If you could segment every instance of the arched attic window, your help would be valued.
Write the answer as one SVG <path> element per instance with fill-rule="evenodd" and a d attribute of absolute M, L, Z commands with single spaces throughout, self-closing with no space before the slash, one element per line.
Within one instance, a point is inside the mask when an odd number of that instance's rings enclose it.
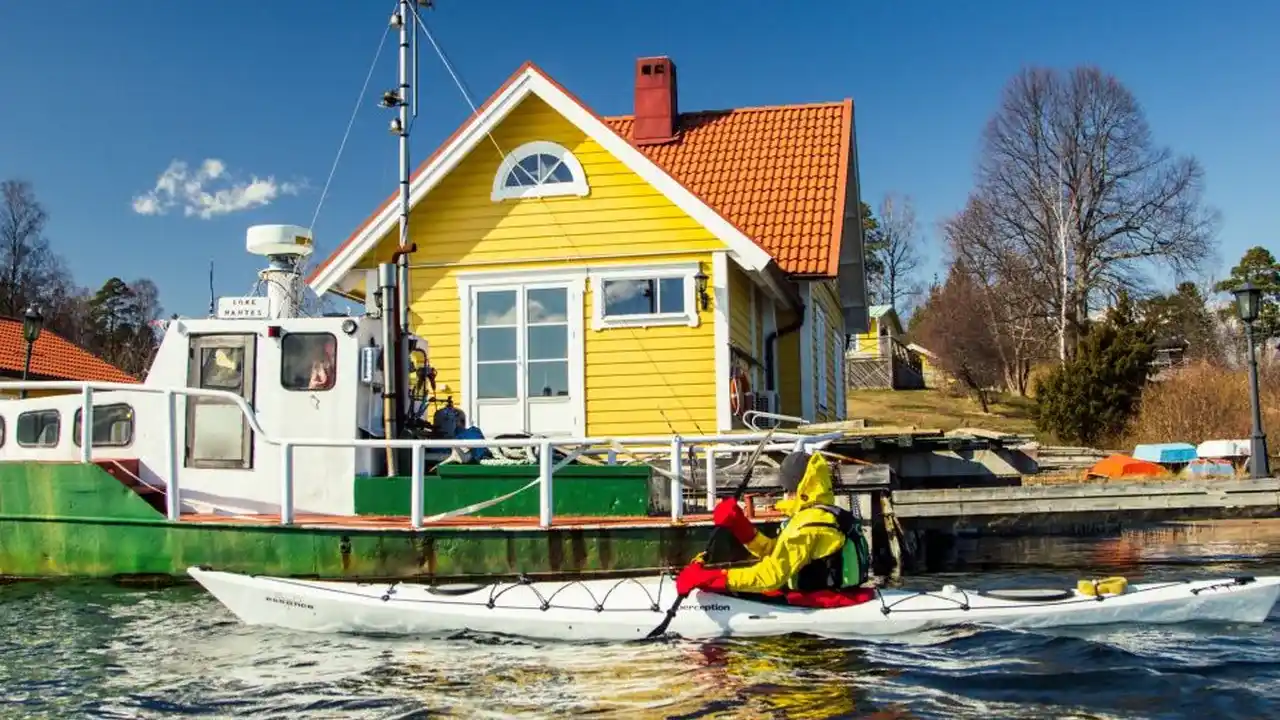
<path fill-rule="evenodd" d="M 555 143 L 544 141 L 535 141 L 519 146 L 505 157 L 495 175 L 491 197 L 495 201 L 512 198 L 544 197 L 566 195 L 584 196 L 589 193 L 584 170 L 576 158 L 565 148 Z"/>

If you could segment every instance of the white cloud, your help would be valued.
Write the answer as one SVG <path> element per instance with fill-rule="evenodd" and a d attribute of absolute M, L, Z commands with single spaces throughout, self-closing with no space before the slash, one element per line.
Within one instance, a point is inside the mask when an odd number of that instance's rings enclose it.
<path fill-rule="evenodd" d="M 132 205 L 134 212 L 143 215 L 164 215 L 180 206 L 185 217 L 195 216 L 203 219 L 268 205 L 282 195 L 296 195 L 305 183 L 278 181 L 272 176 L 261 178 L 253 174 L 246 180 L 238 179 L 228 172 L 225 164 L 221 159 L 207 158 L 193 172 L 185 161 L 175 160 L 158 176 L 154 189 L 133 197 Z"/>

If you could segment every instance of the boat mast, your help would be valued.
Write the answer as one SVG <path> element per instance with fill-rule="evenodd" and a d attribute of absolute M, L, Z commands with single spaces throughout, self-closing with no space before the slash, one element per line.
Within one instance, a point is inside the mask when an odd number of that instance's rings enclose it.
<path fill-rule="evenodd" d="M 416 39 L 416 10 L 411 4 L 414 0 L 399 0 L 398 16 L 399 50 L 398 121 L 396 127 L 399 144 L 400 185 L 399 248 L 402 252 L 398 258 L 398 321 L 401 339 L 410 334 L 409 319 L 409 282 L 408 263 L 409 241 L 410 150 L 409 145 L 410 121 L 410 105 L 416 109 L 415 89 L 410 82 L 411 43 Z M 414 66 L 416 69 L 416 52 L 414 56 Z"/>
<path fill-rule="evenodd" d="M 409 139 L 412 121 L 417 115 L 416 83 L 418 66 L 416 37 L 417 19 L 415 3 L 429 8 L 430 0 L 400 0 L 391 18 L 391 26 L 397 29 L 399 34 L 398 86 L 383 94 L 382 107 L 397 109 L 397 116 L 389 124 L 392 134 L 397 136 L 399 149 L 399 190 L 398 245 L 393 255 L 395 282 L 395 317 L 384 320 L 384 329 L 395 329 L 384 340 L 390 355 L 383 364 L 386 381 L 385 394 L 391 396 L 392 416 L 388 418 L 388 432 L 395 437 L 405 425 L 410 404 L 407 361 L 411 329 L 409 322 L 409 256 L 416 248 L 409 239 L 410 189 L 410 152 Z M 388 304 L 384 302 L 384 312 L 389 311 Z"/>

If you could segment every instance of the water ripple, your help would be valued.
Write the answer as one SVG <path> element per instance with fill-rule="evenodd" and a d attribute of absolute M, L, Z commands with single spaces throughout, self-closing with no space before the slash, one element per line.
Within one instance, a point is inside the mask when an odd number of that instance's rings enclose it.
<path fill-rule="evenodd" d="M 0 587 L 0 655 L 0 716 L 131 718 L 172 716 L 298 718 L 536 717 L 663 718 L 1077 718 L 1274 717 L 1280 715 L 1280 617 L 1259 625 L 1194 624 L 1172 627 L 1117 627 L 1039 632 L 957 628 L 906 637 L 844 642 L 792 637 L 702 643 L 681 641 L 618 645 L 557 645 L 464 635 L 439 640 L 308 635 L 243 626 L 197 587 L 155 591 L 127 590 L 104 584 L 14 584 Z M 975 576 L 954 574 L 918 579 L 920 587 L 943 583 L 1001 585 L 1072 584 L 1081 573 L 1056 568 Z M 1204 566 L 1148 566 L 1147 576 L 1205 575 L 1280 572 L 1275 560 L 1241 562 L 1227 545 Z M 1167 548 L 1146 553 L 1164 558 L 1178 555 Z M 1267 558 L 1280 557 L 1270 544 Z"/>

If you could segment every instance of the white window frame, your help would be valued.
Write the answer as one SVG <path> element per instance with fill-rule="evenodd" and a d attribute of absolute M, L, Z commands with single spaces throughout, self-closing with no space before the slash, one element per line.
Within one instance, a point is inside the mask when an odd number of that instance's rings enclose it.
<path fill-rule="evenodd" d="M 493 180 L 491 195 L 491 200 L 496 201 L 511 199 L 562 196 L 586 196 L 589 192 L 586 175 L 582 165 L 568 149 L 556 143 L 545 141 L 533 141 L 521 145 L 510 152 L 501 162 Z M 505 186 L 506 178 L 519 162 L 528 157 L 536 154 L 547 154 L 556 157 L 569 169 L 573 177 L 573 181 L 542 184 L 530 187 L 524 186 L 513 188 Z"/>
<path fill-rule="evenodd" d="M 816 345 L 814 349 L 818 365 L 816 375 L 816 384 L 815 391 L 816 407 L 823 412 L 829 409 L 828 356 L 829 329 L 825 312 L 822 307 L 815 305 L 814 310 L 814 341 Z"/>
<path fill-rule="evenodd" d="M 477 398 L 472 345 L 476 329 L 473 319 L 472 294 L 474 290 L 488 291 L 512 289 L 522 292 L 526 289 L 567 286 L 569 291 L 568 301 L 569 363 L 569 389 L 576 437 L 586 437 L 585 386 L 585 340 L 582 329 L 582 308 L 587 272 L 581 266 L 551 269 L 493 270 L 461 271 L 455 275 L 459 300 L 461 404 L 468 417 L 476 418 Z M 543 398 L 527 396 L 525 402 L 535 402 Z M 524 373 L 523 360 L 520 371 Z"/>
<path fill-rule="evenodd" d="M 679 326 L 698 327 L 700 320 L 694 276 L 699 272 L 700 262 L 689 262 L 646 265 L 628 265 L 605 269 L 593 269 L 589 275 L 592 298 L 592 329 L 596 331 L 625 327 Z M 682 278 L 684 308 L 682 312 L 610 316 L 604 315 L 605 307 L 603 288 L 605 280 L 657 280 Z"/>

